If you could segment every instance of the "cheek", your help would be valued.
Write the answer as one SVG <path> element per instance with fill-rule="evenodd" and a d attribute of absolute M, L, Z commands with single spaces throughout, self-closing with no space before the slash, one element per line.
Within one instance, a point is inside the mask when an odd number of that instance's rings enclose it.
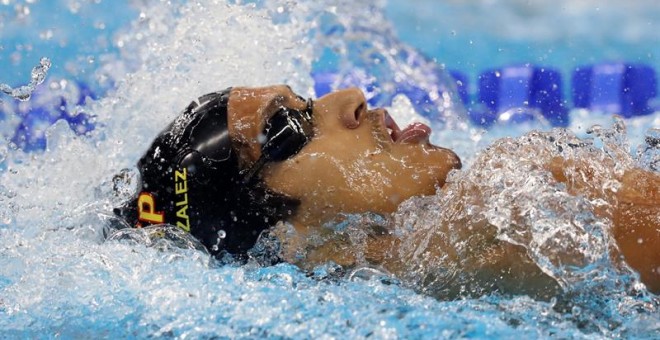
<path fill-rule="evenodd" d="M 427 153 L 417 154 L 408 150 L 409 154 L 399 157 L 395 154 L 372 148 L 358 149 L 355 144 L 348 147 L 335 145 L 334 151 L 320 152 L 320 146 L 311 145 L 291 160 L 270 166 L 264 173 L 264 179 L 269 187 L 278 192 L 301 200 L 305 206 L 315 209 L 322 209 L 327 212 L 365 212 L 370 211 L 386 213 L 394 211 L 402 201 L 413 196 L 433 194 L 438 183 L 436 167 L 429 166 L 433 159 Z"/>
<path fill-rule="evenodd" d="M 390 183 L 387 173 L 391 170 L 381 162 L 373 162 L 382 151 L 378 149 L 372 138 L 353 130 L 351 134 L 319 135 L 303 149 L 300 153 L 290 160 L 268 166 L 263 173 L 263 179 L 270 188 L 278 192 L 304 201 L 313 202 L 314 207 L 321 207 L 326 210 L 330 207 L 345 212 L 354 212 L 367 211 L 367 207 L 382 199 L 382 192 L 383 183 Z"/>
<path fill-rule="evenodd" d="M 442 164 L 446 163 L 446 156 L 437 150 L 410 144 L 380 146 L 374 138 L 369 127 L 354 129 L 324 129 L 296 156 L 286 161 L 268 165 L 261 174 L 268 187 L 277 192 L 309 203 L 308 207 L 341 212 L 363 212 L 367 211 L 386 212 L 392 211 L 404 200 L 413 196 L 434 194 L 437 186 L 443 185 L 448 170 L 443 168 Z"/>
<path fill-rule="evenodd" d="M 360 177 L 362 172 L 368 171 L 364 166 L 364 158 L 368 157 L 369 151 L 368 145 L 363 145 L 359 138 L 353 138 L 350 142 L 337 143 L 337 139 L 328 139 L 320 138 L 311 142 L 297 155 L 293 158 L 277 164 L 270 165 L 264 172 L 264 179 L 270 187 L 282 193 L 296 197 L 317 196 L 321 194 L 325 196 L 344 195 L 348 192 L 353 190 Z"/>
<path fill-rule="evenodd" d="M 301 200 L 303 206 L 312 209 L 320 209 L 329 214 L 344 212 L 349 213 L 355 213 L 373 211 L 389 212 L 398 205 L 401 196 L 397 190 L 392 190 L 398 186 L 393 180 L 395 173 L 380 162 L 373 162 L 369 156 L 356 159 L 350 159 L 336 155 L 311 154 L 302 156 L 299 160 L 276 166 L 265 177 L 266 184 L 272 189 L 278 192 Z"/>

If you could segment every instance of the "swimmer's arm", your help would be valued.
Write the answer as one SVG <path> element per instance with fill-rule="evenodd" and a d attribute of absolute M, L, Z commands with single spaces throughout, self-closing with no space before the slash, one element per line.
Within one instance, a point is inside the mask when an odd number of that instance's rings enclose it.
<path fill-rule="evenodd" d="M 401 267 L 396 251 L 400 244 L 399 239 L 381 231 L 369 233 L 365 240 L 355 243 L 349 240 L 346 235 L 336 234 L 324 240 L 322 244 L 315 246 L 308 246 L 305 252 L 304 260 L 296 264 L 305 269 L 311 269 L 315 266 L 326 263 L 330 261 L 347 268 L 362 266 L 372 266 L 381 267 L 393 273 L 398 272 Z"/>
<path fill-rule="evenodd" d="M 544 273 L 529 257 L 524 247 L 501 241 L 495 237 L 495 228 L 484 220 L 474 221 L 462 221 L 451 221 L 455 225 L 461 225 L 460 231 L 450 239 L 438 233 L 431 237 L 427 237 L 428 232 L 413 233 L 407 243 L 416 246 L 414 257 L 410 250 L 400 253 L 404 261 L 386 263 L 385 267 L 393 263 L 399 265 L 391 269 L 393 273 L 400 275 L 410 271 L 419 271 L 420 267 L 426 267 L 426 277 L 432 277 L 438 271 L 456 271 L 455 278 L 461 277 L 468 280 L 455 280 L 451 282 L 440 282 L 442 289 L 441 298 L 454 298 L 461 295 L 479 295 L 484 293 L 497 291 L 504 294 L 525 294 L 538 299 L 548 300 L 559 292 L 560 288 L 556 281 Z M 447 225 L 439 225 L 439 229 L 449 230 Z M 434 287 L 430 287 L 432 295 Z"/>
<path fill-rule="evenodd" d="M 594 179 L 593 164 L 573 160 L 569 161 L 559 157 L 555 157 L 548 164 L 548 168 L 552 173 L 555 180 L 566 184 L 569 193 L 585 195 L 592 198 L 603 198 L 614 208 L 612 212 L 606 209 L 596 210 L 597 214 L 612 219 L 614 225 L 613 236 L 624 259 L 631 267 L 640 273 L 641 280 L 646 284 L 650 291 L 660 294 L 660 174 L 637 168 L 626 170 L 623 175 L 618 179 L 621 185 L 615 192 L 603 188 L 601 182 Z M 613 166 L 610 164 L 597 164 L 597 166 Z"/>
<path fill-rule="evenodd" d="M 466 245 L 474 250 L 468 258 L 460 258 L 457 254 L 447 251 L 453 247 L 446 244 L 444 239 L 435 237 L 427 238 L 427 233 L 413 233 L 402 248 L 403 240 L 385 230 L 371 231 L 362 244 L 356 245 L 344 240 L 329 240 L 320 246 L 307 253 L 305 266 L 316 265 L 332 261 L 346 268 L 368 266 L 382 269 L 400 279 L 417 275 L 432 277 L 439 270 L 446 270 L 445 266 L 454 268 L 468 274 L 472 278 L 468 288 L 464 283 L 442 282 L 443 289 L 442 298 L 452 298 L 462 294 L 479 293 L 485 291 L 499 291 L 503 293 L 525 294 L 546 300 L 557 294 L 559 288 L 556 281 L 544 274 L 533 261 L 529 259 L 523 247 L 501 242 L 485 235 L 490 232 L 471 234 L 482 234 L 471 238 L 466 235 Z M 422 250 L 405 249 L 406 245 L 415 247 L 420 244 L 425 244 Z M 472 227 L 486 229 L 486 224 Z M 423 283 L 419 289 L 427 290 Z M 430 294 L 436 294 L 431 289 Z"/>
<path fill-rule="evenodd" d="M 614 213 L 614 237 L 625 260 L 629 265 L 640 273 L 641 280 L 645 283 L 649 290 L 655 293 L 660 293 L 660 175 L 639 169 L 627 170 L 621 180 L 622 185 L 617 194 L 618 204 Z"/>

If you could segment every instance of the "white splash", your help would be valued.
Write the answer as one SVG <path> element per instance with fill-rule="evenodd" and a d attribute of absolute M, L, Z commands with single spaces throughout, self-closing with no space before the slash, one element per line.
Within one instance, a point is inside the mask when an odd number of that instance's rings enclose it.
<path fill-rule="evenodd" d="M 51 61 L 46 57 L 40 59 L 39 65 L 34 67 L 31 72 L 31 78 L 29 84 L 21 86 L 14 88 L 4 83 L 0 83 L 0 91 L 18 100 L 25 101 L 29 100 L 32 93 L 37 87 L 39 85 L 43 83 L 46 77 L 47 73 L 51 66 Z"/>

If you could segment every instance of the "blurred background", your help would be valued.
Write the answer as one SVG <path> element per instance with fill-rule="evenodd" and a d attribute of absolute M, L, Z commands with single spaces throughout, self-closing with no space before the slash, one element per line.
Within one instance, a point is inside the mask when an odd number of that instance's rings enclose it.
<path fill-rule="evenodd" d="M 400 38 L 452 69 L 456 69 L 476 75 L 480 70 L 516 63 L 532 63 L 557 67 L 567 72 L 576 65 L 596 62 L 621 60 L 648 63 L 657 68 L 660 64 L 660 2 L 652 0 L 624 1 L 620 0 L 438 0 L 414 0 L 410 1 L 387 1 L 386 12 L 393 22 Z"/>
<path fill-rule="evenodd" d="M 439 63 L 474 76 L 485 69 L 518 63 L 533 63 L 556 67 L 565 72 L 578 65 L 595 62 L 624 60 L 630 62 L 644 62 L 660 70 L 660 2 L 652 0 L 625 1 L 621 0 L 535 0 L 414 0 L 404 1 L 390 0 L 385 2 L 385 11 L 400 38 Z M 26 77 L 42 55 L 51 58 L 53 65 L 52 73 L 84 73 L 95 67 L 104 53 L 116 53 L 121 44 L 117 39 L 117 31 L 140 16 L 136 8 L 140 0 L 0 0 L 0 79 L 9 83 Z"/>

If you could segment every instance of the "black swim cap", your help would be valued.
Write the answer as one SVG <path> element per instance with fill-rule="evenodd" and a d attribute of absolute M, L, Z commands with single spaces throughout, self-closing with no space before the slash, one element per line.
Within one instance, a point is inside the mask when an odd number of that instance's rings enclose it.
<path fill-rule="evenodd" d="M 293 214 L 299 205 L 298 201 L 270 191 L 257 179 L 245 180 L 246 171 L 240 168 L 238 156 L 228 131 L 227 108 L 231 88 L 223 91 L 207 94 L 192 102 L 154 141 L 150 148 L 137 164 L 142 178 L 138 196 L 121 208 L 115 209 L 115 213 L 123 217 L 138 227 L 156 224 L 172 224 L 190 233 L 198 239 L 215 255 L 227 252 L 234 255 L 243 256 L 254 244 L 262 231 Z"/>

